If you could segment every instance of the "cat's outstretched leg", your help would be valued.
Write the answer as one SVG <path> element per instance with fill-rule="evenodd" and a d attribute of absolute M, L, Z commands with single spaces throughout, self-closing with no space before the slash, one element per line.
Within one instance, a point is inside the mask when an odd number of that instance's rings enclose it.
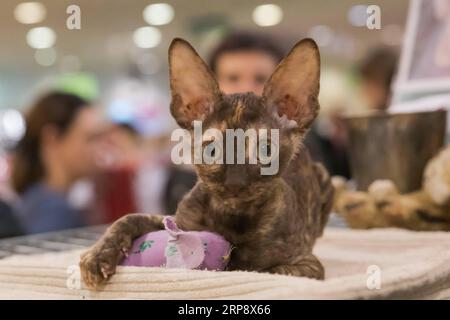
<path fill-rule="evenodd" d="M 291 264 L 275 266 L 264 270 L 266 272 L 284 275 L 289 275 L 294 276 L 311 278 L 320 280 L 324 280 L 325 273 L 323 265 L 321 263 L 314 255 L 311 254 L 306 256 L 302 256 L 297 259 Z"/>
<path fill-rule="evenodd" d="M 335 190 L 330 176 L 326 168 L 320 163 L 316 162 L 317 163 L 312 164 L 319 182 L 320 189 L 320 193 L 319 195 L 321 203 L 321 212 L 319 218 L 319 223 L 317 232 L 317 236 L 321 236 L 326 225 L 333 205 L 333 201 Z"/>
<path fill-rule="evenodd" d="M 82 280 L 90 288 L 95 289 L 105 284 L 109 277 L 115 273 L 116 267 L 127 254 L 131 247 L 134 239 L 146 233 L 158 230 L 164 229 L 163 220 L 163 216 L 159 215 L 130 214 L 121 218 L 111 225 L 97 243 L 81 255 L 80 264 L 79 262 Z"/>

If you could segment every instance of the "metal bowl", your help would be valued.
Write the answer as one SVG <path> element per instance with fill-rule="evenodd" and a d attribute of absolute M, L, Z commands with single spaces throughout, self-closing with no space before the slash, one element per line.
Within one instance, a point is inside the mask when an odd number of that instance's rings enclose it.
<path fill-rule="evenodd" d="M 379 179 L 391 179 L 402 193 L 410 192 L 421 188 L 423 171 L 429 159 L 435 155 L 444 145 L 446 130 L 446 110 L 439 111 L 404 113 L 371 113 L 366 115 L 346 117 L 345 121 L 350 145 L 350 161 L 352 176 L 355 181 L 358 190 L 366 190 L 373 181 Z"/>

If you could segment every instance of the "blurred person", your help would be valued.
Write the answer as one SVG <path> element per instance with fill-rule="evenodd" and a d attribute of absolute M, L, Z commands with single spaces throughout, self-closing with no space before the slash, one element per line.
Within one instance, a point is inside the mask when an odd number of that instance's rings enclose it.
<path fill-rule="evenodd" d="M 36 233 L 80 227 L 86 224 L 81 213 L 70 204 L 67 198 L 68 191 L 78 179 L 91 175 L 95 170 L 95 144 L 100 133 L 99 118 L 96 110 L 86 101 L 74 95 L 54 92 L 41 97 L 34 105 L 25 116 L 26 128 L 26 133 L 16 147 L 12 172 L 12 186 L 19 195 L 15 210 L 22 223 L 26 233 Z"/>
<path fill-rule="evenodd" d="M 134 184 L 138 208 L 140 208 L 149 213 L 161 213 L 166 214 L 176 212 L 168 210 L 170 205 L 165 202 L 165 194 L 166 190 L 172 190 L 169 187 L 169 177 L 171 170 L 171 145 L 170 136 L 162 133 L 158 136 L 146 136 L 143 147 L 146 151 L 142 162 L 136 172 L 136 179 Z"/>
<path fill-rule="evenodd" d="M 0 239 L 3 238 L 18 236 L 23 234 L 23 229 L 19 220 L 14 213 L 11 205 L 17 197 L 11 189 L 9 181 L 11 162 L 11 158 L 9 152 L 9 146 L 6 147 L 4 144 L 0 144 Z"/>
<path fill-rule="evenodd" d="M 126 214 L 138 211 L 135 194 L 133 186 L 137 169 L 140 165 L 142 161 L 142 154 L 141 149 L 142 145 L 140 133 L 130 124 L 126 123 L 113 123 L 106 131 L 102 138 L 101 144 L 103 156 L 103 161 L 102 168 L 96 175 L 94 180 L 95 184 L 97 210 L 101 212 L 102 218 L 101 223 L 109 223 L 114 221 Z"/>
<path fill-rule="evenodd" d="M 105 136 L 104 151 L 107 162 L 97 180 L 98 199 L 106 222 L 110 222 L 130 212 L 138 212 L 152 214 L 166 214 L 167 212 L 163 195 L 167 187 L 167 174 L 171 166 L 170 153 L 170 133 L 176 126 L 168 107 L 168 98 L 157 84 L 152 81 L 145 81 L 141 79 L 123 78 L 118 81 L 109 94 L 105 102 L 108 117 L 113 124 Z"/>
<path fill-rule="evenodd" d="M 381 111 L 386 110 L 390 102 L 391 94 L 391 84 L 397 68 L 397 54 L 391 50 L 386 48 L 376 48 L 371 51 L 360 63 L 358 67 L 358 72 L 361 79 L 360 84 L 361 94 L 362 94 L 368 109 Z"/>
<path fill-rule="evenodd" d="M 337 104 L 334 111 L 317 120 L 316 125 L 320 130 L 311 130 L 310 136 L 308 135 L 306 143 L 309 146 L 313 145 L 317 150 L 313 154 L 320 155 L 321 159 L 315 159 L 322 161 L 332 175 L 338 175 L 350 178 L 351 174 L 348 151 L 348 144 L 345 125 L 342 115 L 346 109 L 346 113 L 363 113 L 369 110 L 383 111 L 387 109 L 389 105 L 391 97 L 391 84 L 396 70 L 397 60 L 396 53 L 386 48 L 377 48 L 369 52 L 357 66 L 357 72 L 360 78 L 358 95 L 353 95 L 352 101 L 340 101 L 335 96 L 325 102 L 330 109 L 332 103 Z M 313 144 L 309 143 L 312 138 L 317 142 Z M 334 79 L 335 82 L 341 83 L 343 80 Z M 325 131 L 319 127 L 326 127 Z M 344 103 L 349 103 L 345 107 Z"/>
<path fill-rule="evenodd" d="M 215 75 L 222 92 L 228 94 L 247 92 L 252 92 L 258 95 L 262 95 L 264 85 L 278 64 L 284 56 L 283 50 L 270 38 L 263 35 L 239 32 L 241 33 L 233 33 L 226 37 L 212 52 L 209 59 L 209 66 Z"/>
<path fill-rule="evenodd" d="M 17 236 L 23 234 L 23 229 L 20 222 L 14 214 L 12 208 L 4 201 L 0 200 L 0 239 L 3 238 Z"/>
<path fill-rule="evenodd" d="M 111 223 L 126 214 L 136 212 L 151 214 L 160 214 L 175 213 L 166 209 L 172 205 L 165 203 L 165 192 L 170 182 L 167 175 L 170 170 L 170 137 L 161 132 L 157 135 L 144 135 L 134 121 L 113 123 L 105 132 L 101 140 L 102 160 L 101 170 L 95 175 L 94 181 L 96 194 L 96 208 L 101 217 L 100 223 Z M 158 119 L 146 118 L 149 123 Z"/>
<path fill-rule="evenodd" d="M 112 166 L 128 166 L 132 167 L 139 163 L 142 156 L 141 147 L 142 149 L 142 138 L 138 130 L 132 125 L 124 122 L 125 123 L 114 123 L 108 127 L 102 140 L 108 145 L 110 159 L 105 161 L 110 161 Z"/>
<path fill-rule="evenodd" d="M 347 138 L 345 124 L 342 115 L 350 109 L 350 102 L 354 102 L 354 95 L 344 69 L 337 67 L 326 67 L 321 74 L 321 88 L 319 98 L 321 109 L 319 115 L 316 119 L 312 129 L 307 137 L 305 142 L 313 156 L 315 160 L 323 163 L 331 175 L 337 175 L 349 178 L 351 176 L 347 148 Z"/>

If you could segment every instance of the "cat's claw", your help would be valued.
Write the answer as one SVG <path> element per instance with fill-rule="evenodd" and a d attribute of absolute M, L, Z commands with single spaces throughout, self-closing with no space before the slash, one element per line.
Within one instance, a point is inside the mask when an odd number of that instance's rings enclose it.
<path fill-rule="evenodd" d="M 109 276 L 108 273 L 104 267 L 101 268 L 101 272 L 102 274 L 104 279 L 108 279 Z"/>

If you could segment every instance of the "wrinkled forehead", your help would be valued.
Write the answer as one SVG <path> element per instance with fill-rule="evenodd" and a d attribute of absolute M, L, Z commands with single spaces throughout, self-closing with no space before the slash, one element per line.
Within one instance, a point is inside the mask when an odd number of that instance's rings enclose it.
<path fill-rule="evenodd" d="M 267 109 L 263 98 L 251 93 L 246 93 L 244 94 L 239 94 L 225 95 L 221 104 L 205 121 L 205 125 L 208 127 L 213 127 L 223 131 L 226 129 L 235 129 L 239 128 L 243 129 L 252 128 L 256 129 L 261 128 L 273 128 L 275 124 Z"/>

